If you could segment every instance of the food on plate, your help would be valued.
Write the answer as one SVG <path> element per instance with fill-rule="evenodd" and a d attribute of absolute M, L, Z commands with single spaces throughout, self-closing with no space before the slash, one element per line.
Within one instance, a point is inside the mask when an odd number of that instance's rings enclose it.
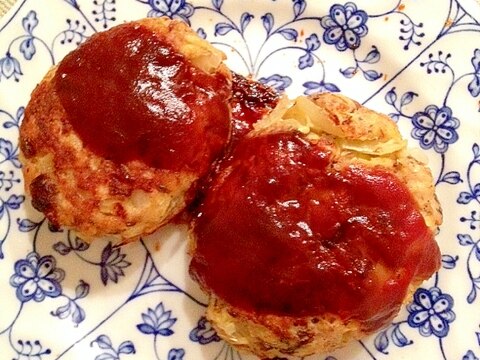
<path fill-rule="evenodd" d="M 433 236 L 442 220 L 431 174 L 425 164 L 410 154 L 394 122 L 342 95 L 321 94 L 289 100 L 262 84 L 230 72 L 223 62 L 225 55 L 200 38 L 183 23 L 159 17 L 127 23 L 94 35 L 49 72 L 33 92 L 20 130 L 20 145 L 26 191 L 31 195 L 33 207 L 44 213 L 53 226 L 71 229 L 87 241 L 106 235 L 124 244 L 152 232 L 173 219 L 194 201 L 191 225 L 191 254 L 190 273 L 209 296 L 207 316 L 220 336 L 234 346 L 265 358 L 306 355 L 328 352 L 371 333 L 388 324 L 417 287 L 440 267 L 440 252 Z"/>
<path fill-rule="evenodd" d="M 164 18 L 156 18 L 126 23 L 93 36 L 68 55 L 59 65 L 52 68 L 33 92 L 20 131 L 20 144 L 26 192 L 31 195 L 33 207 L 44 213 L 53 226 L 73 229 L 86 240 L 109 235 L 124 243 L 154 231 L 184 209 L 198 179 L 206 174 L 215 158 L 222 152 L 230 137 L 230 123 L 231 73 L 223 63 L 224 54 L 199 37 L 184 23 Z"/>
<path fill-rule="evenodd" d="M 259 82 L 232 72 L 233 77 L 232 82 L 232 97 L 230 102 L 232 110 L 232 138 L 229 144 L 232 146 L 241 138 L 246 135 L 249 131 L 253 129 L 253 125 L 271 112 L 276 106 L 280 99 L 279 94 L 273 89 Z"/>
<path fill-rule="evenodd" d="M 417 287 L 440 267 L 440 252 L 434 236 L 442 219 L 440 207 L 435 195 L 432 176 L 425 164 L 410 155 L 395 123 L 385 116 L 368 109 L 341 95 L 321 94 L 308 97 L 299 97 L 291 104 L 280 103 L 267 117 L 254 125 L 254 130 L 239 141 L 207 188 L 191 227 L 191 254 L 190 274 L 210 297 L 206 315 L 219 335 L 238 349 L 252 352 L 261 358 L 300 356 L 328 352 L 369 334 L 388 324 Z"/>
<path fill-rule="evenodd" d="M 273 110 L 280 101 L 286 101 L 286 97 L 281 97 L 274 89 L 248 77 L 232 72 L 232 96 L 230 100 L 230 105 L 232 110 L 231 117 L 231 134 L 228 145 L 212 165 L 211 169 L 208 175 L 200 181 L 198 188 L 190 207 L 186 213 L 184 218 L 189 218 L 195 213 L 195 209 L 198 203 L 201 199 L 210 182 L 222 166 L 223 161 L 227 158 L 229 153 L 234 149 L 238 141 L 244 137 L 248 132 L 252 130 L 254 125 Z"/>

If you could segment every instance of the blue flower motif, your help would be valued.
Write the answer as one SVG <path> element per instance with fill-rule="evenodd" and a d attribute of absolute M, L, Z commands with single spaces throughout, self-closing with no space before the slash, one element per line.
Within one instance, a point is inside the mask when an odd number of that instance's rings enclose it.
<path fill-rule="evenodd" d="M 198 321 L 197 326 L 190 331 L 189 338 L 191 341 L 200 343 L 201 345 L 205 345 L 214 342 L 218 342 L 221 340 L 214 329 L 211 324 L 206 318 L 207 317 L 202 316 Z"/>
<path fill-rule="evenodd" d="M 6 77 L 8 79 L 13 76 L 13 77 L 18 83 L 19 79 L 19 75 L 24 75 L 21 71 L 20 65 L 19 61 L 15 58 L 11 56 L 12 55 L 8 52 L 7 52 L 5 57 L 0 59 L 0 81 L 2 76 L 2 75 Z"/>
<path fill-rule="evenodd" d="M 313 34 L 306 38 L 305 43 L 306 43 L 305 54 L 299 58 L 299 69 L 303 69 L 314 66 L 314 56 L 312 55 L 313 51 L 317 50 L 320 46 L 320 42 L 317 35 Z"/>
<path fill-rule="evenodd" d="M 432 335 L 432 334 L 440 338 L 447 336 L 449 329 L 449 323 L 455 320 L 455 314 L 452 310 L 454 302 L 453 298 L 447 294 L 443 294 L 440 289 L 436 287 L 433 287 L 428 290 L 420 288 L 414 293 L 414 301 L 406 307 L 409 313 L 408 320 L 409 326 L 418 328 L 421 335 L 426 337 Z"/>
<path fill-rule="evenodd" d="M 474 54 L 474 55 L 471 60 L 474 70 L 473 77 L 474 75 L 473 80 L 469 83 L 468 88 L 468 89 L 470 93 L 473 97 L 477 97 L 480 93 L 480 49 L 475 49 Z"/>
<path fill-rule="evenodd" d="M 173 19 L 176 18 L 181 20 L 189 24 L 189 18 L 193 15 L 194 11 L 194 7 L 190 4 L 183 0 L 149 0 L 148 3 L 152 8 L 148 13 L 148 17 L 157 17 L 166 16 Z"/>
<path fill-rule="evenodd" d="M 120 276 L 124 276 L 125 273 L 123 269 L 131 265 L 131 263 L 125 260 L 126 254 L 122 254 L 120 248 L 112 246 L 111 242 L 109 242 L 102 252 L 101 259 L 100 268 L 101 266 L 100 276 L 103 284 L 107 286 L 108 280 L 112 280 L 113 282 L 117 283 Z"/>
<path fill-rule="evenodd" d="M 413 115 L 412 120 L 414 127 L 411 133 L 413 138 L 420 141 L 420 146 L 424 149 L 434 148 L 437 153 L 444 153 L 448 150 L 448 145 L 458 141 L 458 135 L 456 131 L 460 124 L 459 120 L 452 116 L 452 111 L 447 105 L 440 108 L 434 105 L 428 105 L 423 112 L 418 112 Z"/>
<path fill-rule="evenodd" d="M 206 33 L 204 29 L 200 27 L 201 28 L 198 28 L 196 32 L 199 37 L 203 39 L 206 39 L 207 37 Z"/>
<path fill-rule="evenodd" d="M 480 360 L 476 356 L 472 350 L 468 350 L 468 352 L 463 356 L 462 360 Z"/>
<path fill-rule="evenodd" d="M 145 334 L 149 334 L 165 336 L 170 336 L 175 332 L 170 328 L 176 323 L 177 319 L 171 317 L 171 311 L 165 311 L 163 303 L 162 302 L 157 305 L 155 309 L 148 308 L 147 313 L 142 313 L 142 318 L 144 322 L 140 324 L 137 324 L 137 329 Z"/>
<path fill-rule="evenodd" d="M 356 4 L 349 2 L 343 6 L 339 4 L 333 5 L 330 9 L 330 14 L 321 19 L 321 26 L 326 30 L 323 35 L 324 41 L 328 44 L 334 44 L 338 51 L 345 51 L 347 48 L 352 49 L 357 49 L 360 45 L 360 38 L 366 35 L 368 31 L 366 24 L 368 17 L 367 13 L 362 10 L 357 10 Z"/>
<path fill-rule="evenodd" d="M 319 81 L 320 82 L 310 81 L 306 82 L 302 85 L 306 88 L 304 92 L 305 95 L 310 95 L 318 93 L 329 92 L 340 92 L 340 89 L 336 85 L 332 83 L 327 83 L 323 80 Z"/>
<path fill-rule="evenodd" d="M 265 85 L 271 87 L 277 91 L 278 92 L 283 92 L 288 87 L 292 84 L 292 79 L 288 76 L 283 76 L 279 74 L 275 74 L 268 77 L 263 77 L 259 79 L 260 82 Z"/>
<path fill-rule="evenodd" d="M 305 0 L 293 0 L 293 3 L 294 19 L 297 19 L 305 10 L 307 5 Z"/>
<path fill-rule="evenodd" d="M 168 356 L 168 360 L 183 360 L 185 353 L 184 349 L 180 348 L 173 348 L 169 351 Z"/>
<path fill-rule="evenodd" d="M 100 349 L 107 350 L 94 358 L 97 360 L 120 360 L 120 356 L 123 354 L 135 354 L 136 350 L 133 342 L 128 340 L 121 343 L 116 350 L 112 343 L 108 335 L 102 334 L 90 343 L 91 348 L 96 343 Z"/>
<path fill-rule="evenodd" d="M 4 159 L 2 159 L 2 163 L 5 161 L 9 161 L 17 168 L 21 168 L 21 164 L 19 160 L 18 159 L 18 152 L 15 145 L 9 140 L 2 138 L 0 138 L 0 157 Z"/>
<path fill-rule="evenodd" d="M 37 302 L 43 301 L 46 296 L 54 298 L 59 296 L 62 291 L 60 283 L 65 278 L 65 273 L 62 269 L 56 268 L 56 262 L 53 256 L 47 256 L 41 257 L 36 252 L 32 252 L 27 255 L 26 259 L 17 260 L 14 266 L 15 274 L 10 277 L 10 284 L 17 288 L 16 293 L 17 298 L 22 302 L 26 302 L 33 299 Z"/>
<path fill-rule="evenodd" d="M 478 47 L 474 52 L 474 56 L 472 57 L 471 62 L 474 68 L 476 74 L 480 75 L 480 50 Z"/>
<path fill-rule="evenodd" d="M 35 11 L 31 10 L 22 20 L 22 25 L 24 29 L 28 34 L 32 35 L 33 29 L 37 26 L 39 22 Z"/>

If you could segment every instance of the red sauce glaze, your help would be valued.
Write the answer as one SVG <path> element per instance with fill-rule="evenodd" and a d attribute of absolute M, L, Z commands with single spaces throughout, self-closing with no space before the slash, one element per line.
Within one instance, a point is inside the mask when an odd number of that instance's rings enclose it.
<path fill-rule="evenodd" d="M 247 78 L 241 75 L 233 73 L 231 106 L 232 108 L 232 140 L 235 141 L 240 139 L 248 132 L 253 129 L 253 125 L 265 115 L 269 113 L 277 104 L 279 99 L 278 93 L 273 89 L 258 82 Z"/>
<path fill-rule="evenodd" d="M 201 205 L 193 229 L 196 239 L 196 248 L 190 267 L 190 273 L 201 285 L 234 306 L 258 313 L 297 316 L 316 316 L 327 312 L 340 315 L 344 319 L 353 318 L 363 322 L 364 327 L 374 329 L 396 314 L 406 294 L 407 287 L 413 278 L 429 278 L 439 266 L 439 250 L 432 233 L 425 223 L 408 189 L 394 175 L 379 167 L 348 166 L 339 172 L 333 172 L 330 165 L 331 155 L 327 146 L 311 144 L 296 134 L 273 134 L 256 138 L 246 138 L 239 143 L 221 173 L 214 180 Z"/>
<path fill-rule="evenodd" d="M 230 130 L 230 111 L 228 103 L 231 93 L 230 81 L 222 74 L 209 75 L 201 71 L 149 29 L 138 25 L 123 25 L 106 32 L 97 34 L 66 57 L 58 67 L 54 81 L 56 91 L 66 111 L 69 121 L 86 146 L 101 156 L 118 163 L 123 163 L 133 160 L 140 160 L 153 167 L 161 169 L 194 171 L 203 174 L 227 142 Z"/>
<path fill-rule="evenodd" d="M 232 96 L 230 103 L 232 109 L 231 128 L 231 137 L 228 145 L 221 156 L 219 156 L 212 166 L 210 171 L 205 178 L 201 179 L 196 189 L 190 193 L 192 199 L 186 213 L 182 214 L 177 220 L 180 222 L 189 222 L 196 211 L 198 205 L 203 197 L 204 192 L 208 189 L 212 180 L 221 169 L 224 161 L 235 147 L 238 141 L 242 139 L 249 131 L 253 129 L 254 124 L 268 114 L 277 105 L 279 98 L 278 93 L 272 88 L 238 74 L 232 72 Z"/>

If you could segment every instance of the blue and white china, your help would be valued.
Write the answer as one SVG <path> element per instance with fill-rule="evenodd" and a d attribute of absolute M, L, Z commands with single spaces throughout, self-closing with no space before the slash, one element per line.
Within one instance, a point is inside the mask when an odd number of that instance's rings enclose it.
<path fill-rule="evenodd" d="M 34 210 L 24 193 L 18 144 L 18 132 L 31 91 L 51 66 L 93 34 L 129 20 L 145 17 L 167 16 L 185 21 L 201 36 L 226 53 L 229 66 L 293 96 L 325 91 L 342 92 L 370 108 L 389 114 L 409 140 L 409 145 L 425 155 L 432 169 L 445 217 L 437 238 L 442 251 L 442 269 L 416 292 L 391 325 L 375 334 L 334 353 L 305 358 L 319 360 L 386 359 L 418 359 L 479 360 L 480 353 L 480 5 L 473 0 L 316 1 L 312 0 L 20 0 L 0 21 L 0 359 L 28 360 L 81 359 L 104 360 L 249 360 L 254 356 L 239 353 L 221 341 L 204 316 L 206 298 L 189 278 L 186 231 L 182 226 L 168 226 L 134 244 L 118 248 L 106 239 L 89 245 L 67 230 L 53 230 L 42 215 Z"/>

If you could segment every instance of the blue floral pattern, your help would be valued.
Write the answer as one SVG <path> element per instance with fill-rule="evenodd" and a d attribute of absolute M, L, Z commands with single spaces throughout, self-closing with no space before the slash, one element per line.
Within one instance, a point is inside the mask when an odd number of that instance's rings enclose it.
<path fill-rule="evenodd" d="M 94 360 L 120 360 L 123 355 L 135 354 L 136 350 L 134 344 L 130 341 L 124 341 L 116 348 L 114 347 L 110 338 L 108 335 L 102 334 L 92 341 L 90 345 L 92 348 L 95 343 L 100 349 L 104 350 L 101 354 L 96 356 Z"/>
<path fill-rule="evenodd" d="M 101 269 L 101 278 L 102 282 L 106 285 L 109 280 L 110 280 L 116 283 L 120 277 L 125 275 L 124 269 L 131 265 L 131 263 L 125 260 L 127 255 L 121 252 L 121 247 L 114 247 L 109 242 L 102 252 L 100 265 Z"/>
<path fill-rule="evenodd" d="M 194 11 L 194 7 L 189 3 L 184 0 L 148 0 L 148 4 L 151 6 L 151 10 L 147 13 L 149 17 L 157 17 L 166 16 L 175 19 L 179 19 L 189 23 L 189 18 L 193 15 Z"/>
<path fill-rule="evenodd" d="M 173 348 L 172 350 L 171 348 L 168 354 L 168 360 L 183 360 L 185 354 L 185 350 L 181 348 Z"/>
<path fill-rule="evenodd" d="M 223 342 L 205 317 L 206 300 L 185 273 L 184 234 L 168 229 L 121 248 L 103 239 L 90 244 L 68 231 L 51 227 L 42 215 L 32 210 L 24 193 L 18 142 L 18 132 L 31 91 L 49 67 L 58 63 L 63 56 L 97 32 L 136 18 L 166 16 L 186 22 L 202 37 L 226 53 L 230 68 L 291 95 L 342 91 L 365 105 L 390 115 L 413 146 L 418 146 L 429 160 L 447 225 L 441 228 L 438 237 L 442 252 L 441 269 L 414 296 L 412 301 L 387 328 L 347 349 L 342 357 L 374 360 L 416 357 L 420 353 L 428 353 L 431 358 L 477 360 L 480 353 L 480 317 L 476 310 L 480 297 L 480 147 L 478 139 L 480 103 L 480 21 L 466 0 L 412 2 L 393 0 L 377 3 L 351 1 L 267 0 L 248 6 L 229 0 L 52 0 L 57 12 L 54 18 L 45 6 L 33 0 L 20 0 L 15 9 L 0 20 L 0 211 L 0 339 L 1 355 L 11 359 L 72 359 L 80 350 L 85 358 L 100 360 L 157 359 L 247 360 L 248 356 L 240 354 Z M 58 331 L 66 335 L 52 338 L 51 331 Z M 337 357 L 325 355 L 311 359 L 333 359 Z"/>
<path fill-rule="evenodd" d="M 442 338 L 448 335 L 450 323 L 455 320 L 455 314 L 452 309 L 454 302 L 452 297 L 447 294 L 443 294 L 439 288 L 435 287 L 428 290 L 421 288 L 416 291 L 414 295 L 414 301 L 406 307 L 409 313 L 408 324 L 413 327 L 418 328 L 421 335 L 424 336 L 428 336 L 432 335 Z"/>
<path fill-rule="evenodd" d="M 172 311 L 166 311 L 162 302 L 161 302 L 154 309 L 148 308 L 147 312 L 141 314 L 143 323 L 137 324 L 137 328 L 141 333 L 154 336 L 154 351 L 156 359 L 160 360 L 160 356 L 157 349 L 157 340 L 159 335 L 163 337 L 168 337 L 174 334 L 172 327 L 178 319 L 172 317 Z M 168 360 L 182 360 L 185 354 L 185 350 L 182 348 L 171 348 L 168 353 Z"/>
<path fill-rule="evenodd" d="M 202 316 L 198 321 L 197 325 L 198 326 L 191 330 L 189 336 L 190 340 L 196 342 L 200 343 L 202 345 L 208 344 L 212 342 L 216 342 L 220 341 L 220 337 L 218 336 L 216 332 L 213 328 L 211 324 L 206 318 L 207 317 Z"/>
<path fill-rule="evenodd" d="M 1 58 L 0 61 L 0 81 L 3 75 L 6 79 L 9 79 L 13 77 L 14 80 L 18 82 L 21 74 L 22 76 L 23 74 L 20 65 L 19 61 L 8 52 L 7 52 L 5 56 L 6 57 Z"/>
<path fill-rule="evenodd" d="M 333 44 L 340 51 L 344 51 L 347 49 L 355 49 L 359 47 L 361 38 L 368 34 L 368 29 L 366 25 L 368 18 L 367 12 L 358 9 L 355 3 L 349 2 L 344 5 L 336 4 L 331 7 L 329 15 L 322 18 L 321 22 L 321 26 L 326 30 L 323 35 L 323 40 L 328 44 Z"/>
<path fill-rule="evenodd" d="M 279 92 L 283 92 L 291 85 L 292 81 L 292 79 L 288 76 L 283 76 L 278 74 L 274 74 L 266 78 L 260 78 L 259 81 L 268 86 L 269 86 L 273 88 Z"/>
<path fill-rule="evenodd" d="M 173 330 L 170 329 L 175 323 L 177 319 L 171 317 L 171 311 L 165 311 L 163 303 L 159 303 L 155 309 L 148 308 L 147 313 L 142 314 L 143 323 L 137 325 L 138 330 L 145 334 L 149 334 L 165 336 L 169 336 L 173 334 Z"/>
<path fill-rule="evenodd" d="M 462 358 L 462 360 L 479 360 L 479 359 L 472 350 L 468 350 L 468 351 Z"/>
<path fill-rule="evenodd" d="M 468 84 L 468 89 L 470 93 L 473 97 L 476 97 L 480 95 L 480 49 L 476 48 L 478 49 L 475 49 L 474 54 L 471 60 L 472 65 L 474 69 L 472 81 Z"/>
<path fill-rule="evenodd" d="M 65 273 L 62 269 L 56 268 L 56 260 L 51 256 L 41 256 L 35 252 L 31 252 L 25 259 L 18 260 L 15 264 L 15 274 L 11 276 L 10 283 L 13 287 L 17 288 L 16 293 L 18 299 L 22 302 L 26 302 L 32 300 L 39 302 L 43 301 L 47 297 L 55 298 L 61 294 L 62 290 L 60 283 L 65 278 Z"/>
<path fill-rule="evenodd" d="M 460 125 L 460 121 L 452 115 L 452 110 L 447 106 L 442 107 L 440 108 L 435 105 L 428 105 L 424 111 L 418 112 L 413 115 L 412 120 L 414 127 L 411 134 L 413 138 L 420 141 L 420 146 L 424 149 L 429 149 L 433 147 L 436 152 L 441 153 L 445 153 L 447 150 L 449 145 L 452 144 L 458 140 L 457 130 Z"/>
<path fill-rule="evenodd" d="M 468 191 L 461 191 L 457 199 L 457 203 L 467 205 L 473 202 L 480 204 L 480 178 L 478 182 L 476 182 L 474 177 L 473 172 L 479 168 L 480 168 L 480 143 L 474 143 L 471 150 L 473 154 L 472 159 L 468 164 L 467 173 L 467 177 Z M 462 217 L 460 220 L 463 222 L 468 221 L 470 224 L 470 229 L 475 230 L 480 224 L 480 219 L 476 218 L 477 210 L 471 210 L 471 218 Z"/>

